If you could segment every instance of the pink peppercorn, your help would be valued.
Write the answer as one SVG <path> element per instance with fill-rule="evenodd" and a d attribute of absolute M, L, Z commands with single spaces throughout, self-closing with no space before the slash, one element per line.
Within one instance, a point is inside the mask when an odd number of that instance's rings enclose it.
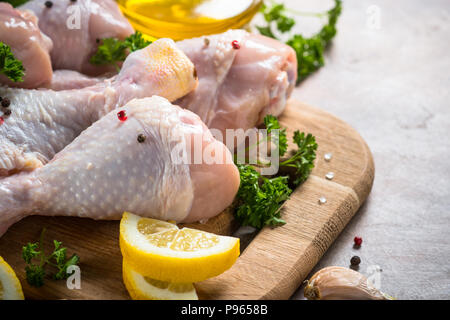
<path fill-rule="evenodd" d="M 123 122 L 127 120 L 126 112 L 122 110 L 123 111 L 119 111 L 117 114 L 119 120 Z"/>

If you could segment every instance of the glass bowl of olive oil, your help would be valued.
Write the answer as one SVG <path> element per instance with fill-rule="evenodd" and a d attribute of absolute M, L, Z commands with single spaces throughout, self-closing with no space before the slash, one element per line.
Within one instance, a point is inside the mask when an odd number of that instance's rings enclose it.
<path fill-rule="evenodd" d="M 253 17 L 258 11 L 262 3 L 262 0 L 117 0 L 120 8 L 135 29 L 141 32 L 150 40 L 166 37 L 177 40 L 224 32 L 229 29 L 241 28 L 250 22 Z"/>

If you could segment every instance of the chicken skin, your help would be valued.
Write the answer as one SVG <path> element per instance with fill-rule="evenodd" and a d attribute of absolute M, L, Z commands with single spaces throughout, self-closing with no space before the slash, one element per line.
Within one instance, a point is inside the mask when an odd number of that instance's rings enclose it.
<path fill-rule="evenodd" d="M 58 215 L 84 217 L 95 219 L 119 219 L 125 210 L 142 216 L 179 222 L 191 222 L 215 216 L 231 204 L 239 187 L 239 172 L 233 162 L 231 152 L 220 142 L 215 140 L 208 129 L 194 113 L 173 105 L 164 98 L 154 96 L 150 98 L 132 100 L 120 109 L 127 114 L 126 120 L 119 119 L 116 110 L 110 112 L 83 132 L 46 165 L 31 172 L 24 172 L 0 180 L 0 236 L 15 222 L 28 215 Z M 201 160 L 192 165 L 190 160 L 199 156 Z"/>
<path fill-rule="evenodd" d="M 120 73 L 113 78 L 83 89 L 59 91 L 47 90 L 29 90 L 13 88 L 0 87 L 0 97 L 9 99 L 11 114 L 3 116 L 0 123 L 0 175 L 7 175 L 23 170 L 31 170 L 41 166 L 49 161 L 56 154 L 76 138 L 81 132 L 110 111 L 124 105 L 134 98 L 142 98 L 157 95 L 164 97 L 172 101 L 185 95 L 197 86 L 193 63 L 177 48 L 171 39 L 161 39 L 143 49 L 134 52 L 128 56 Z"/>

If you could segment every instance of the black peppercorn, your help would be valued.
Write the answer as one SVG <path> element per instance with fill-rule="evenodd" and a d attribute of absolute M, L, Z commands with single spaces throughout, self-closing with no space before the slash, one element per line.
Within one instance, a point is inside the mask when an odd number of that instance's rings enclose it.
<path fill-rule="evenodd" d="M 9 109 L 7 109 L 3 111 L 3 113 L 6 117 L 7 116 L 11 115 L 11 110 Z"/>
<path fill-rule="evenodd" d="M 351 265 L 354 266 L 358 266 L 360 264 L 361 260 L 359 256 L 353 256 L 350 261 Z"/>
<path fill-rule="evenodd" d="M 1 101 L 1 103 L 2 107 L 7 108 L 10 106 L 10 100 L 7 98 L 3 98 Z"/>
<path fill-rule="evenodd" d="M 137 138 L 137 140 L 139 143 L 143 143 L 146 139 L 146 136 L 143 134 L 139 134 Z"/>
<path fill-rule="evenodd" d="M 53 6 L 53 2 L 51 1 L 47 1 L 44 3 L 47 8 L 51 8 Z"/>

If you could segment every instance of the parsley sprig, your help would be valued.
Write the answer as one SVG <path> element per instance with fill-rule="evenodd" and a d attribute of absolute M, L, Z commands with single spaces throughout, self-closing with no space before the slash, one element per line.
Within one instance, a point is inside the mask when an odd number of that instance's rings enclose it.
<path fill-rule="evenodd" d="M 328 19 L 327 24 L 324 25 L 319 32 L 311 37 L 307 38 L 300 34 L 295 34 L 285 42 L 295 50 L 298 62 L 298 83 L 302 81 L 308 76 L 324 65 L 324 51 L 336 34 L 336 24 L 342 9 L 342 4 L 341 0 L 335 0 L 335 4 L 333 8 L 324 13 L 315 14 L 311 13 L 305 15 L 321 17 L 325 15 Z M 285 15 L 290 12 L 302 14 L 288 9 L 282 4 L 273 3 L 271 6 L 263 5 L 261 8 L 266 24 L 265 26 L 256 26 L 261 34 L 279 40 L 273 31 L 272 26 L 275 25 L 278 31 L 283 34 L 290 31 L 295 24 L 295 20 Z"/>
<path fill-rule="evenodd" d="M 315 140 L 315 138 L 311 133 L 306 134 L 297 130 L 294 133 L 293 139 L 294 143 L 298 146 L 298 148 L 291 157 L 284 161 L 280 163 L 280 167 L 290 167 L 295 168 L 295 176 L 293 182 L 294 185 L 297 186 L 305 181 L 308 177 L 314 167 L 314 161 L 316 157 L 316 152 L 318 145 Z"/>
<path fill-rule="evenodd" d="M 280 130 L 277 140 L 272 142 L 278 147 L 279 151 L 279 155 L 282 156 L 286 153 L 288 146 L 288 142 L 286 134 L 286 129 L 281 127 L 276 117 L 275 117 L 271 115 L 267 115 L 264 119 L 264 123 L 267 130 L 267 134 L 270 138 L 272 136 L 271 133 L 274 129 Z"/>
<path fill-rule="evenodd" d="M 25 69 L 21 61 L 16 59 L 13 54 L 11 50 L 10 46 L 7 45 L 0 41 L 0 74 L 4 74 L 7 77 L 14 82 L 23 82 L 23 78 L 25 74 Z"/>
<path fill-rule="evenodd" d="M 293 141 L 297 147 L 287 159 L 280 162 L 280 168 L 285 167 L 290 167 L 295 169 L 292 177 L 286 176 L 279 176 L 270 178 L 264 177 L 258 172 L 254 166 L 247 164 L 238 164 L 241 182 L 236 198 L 236 203 L 235 216 L 242 225 L 249 225 L 259 229 L 265 226 L 277 226 L 286 223 L 281 217 L 281 206 L 289 197 L 292 192 L 290 185 L 295 187 L 302 183 L 306 180 L 314 166 L 314 161 L 316 157 L 316 151 L 318 146 L 313 135 L 298 131 L 294 131 Z M 264 122 L 269 136 L 271 131 L 275 129 L 279 129 L 279 136 L 277 141 L 271 141 L 280 152 L 281 157 L 285 155 L 287 151 L 287 138 L 286 129 L 281 127 L 278 121 L 274 116 L 269 115 L 264 118 Z"/>
<path fill-rule="evenodd" d="M 240 173 L 241 184 L 237 194 L 238 204 L 235 214 L 236 218 L 240 221 L 241 225 L 249 225 L 259 229 L 265 226 L 275 226 L 286 223 L 281 219 L 281 215 L 280 211 L 282 203 L 287 200 L 292 192 L 288 185 L 288 177 L 284 176 L 269 178 L 262 177 L 260 173 L 251 165 L 237 165 Z"/>
<path fill-rule="evenodd" d="M 95 65 L 116 64 L 120 62 L 124 61 L 129 52 L 133 52 L 140 49 L 144 48 L 152 42 L 143 38 L 142 33 L 136 30 L 136 32 L 123 40 L 120 40 L 116 38 L 105 38 L 101 40 L 101 44 L 99 45 L 97 50 L 93 56 L 91 57 L 90 62 Z"/>
<path fill-rule="evenodd" d="M 27 243 L 22 249 L 22 256 L 27 265 L 25 269 L 27 281 L 31 286 L 40 287 L 44 284 L 44 278 L 46 274 L 45 267 L 48 265 L 55 267 L 58 271 L 52 275 L 55 280 L 64 279 L 68 277 L 67 268 L 70 266 L 79 264 L 80 258 L 75 253 L 69 258 L 67 260 L 66 248 L 62 246 L 62 242 L 55 240 L 53 241 L 54 249 L 52 253 L 47 256 L 44 252 L 43 244 L 44 240 L 45 228 L 41 232 L 40 240 L 39 243 Z M 37 260 L 38 262 L 34 264 L 33 260 Z"/>

